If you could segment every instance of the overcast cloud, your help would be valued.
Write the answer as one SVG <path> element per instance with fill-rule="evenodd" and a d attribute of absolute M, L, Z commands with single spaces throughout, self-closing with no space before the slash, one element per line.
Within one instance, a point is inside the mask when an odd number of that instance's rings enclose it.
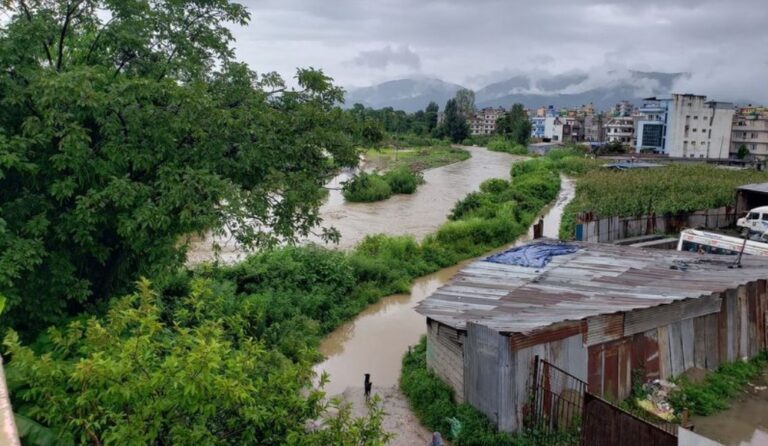
<path fill-rule="evenodd" d="M 579 88 L 616 80 L 617 76 L 632 70 L 691 73 L 676 83 L 674 91 L 705 94 L 719 100 L 749 100 L 768 104 L 768 0 L 550 0 L 537 2 L 510 0 L 324 0 L 242 0 L 252 12 L 250 26 L 235 29 L 238 57 L 259 71 L 277 71 L 290 78 L 297 67 L 319 67 L 345 87 L 364 86 L 387 80 L 416 76 L 435 77 L 474 88 L 522 74 L 535 80 L 557 74 L 575 78 L 590 77 Z"/>

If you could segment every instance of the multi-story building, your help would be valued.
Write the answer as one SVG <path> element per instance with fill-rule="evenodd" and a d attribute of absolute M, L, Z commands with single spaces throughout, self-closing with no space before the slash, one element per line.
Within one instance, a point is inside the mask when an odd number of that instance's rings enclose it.
<path fill-rule="evenodd" d="M 630 102 L 626 100 L 623 100 L 612 107 L 611 111 L 611 115 L 615 117 L 627 117 L 632 115 L 634 111 L 634 105 Z"/>
<path fill-rule="evenodd" d="M 531 137 L 534 139 L 540 140 L 546 138 L 546 122 L 548 118 L 553 118 L 557 116 L 557 112 L 552 105 L 545 107 L 541 107 L 536 110 L 535 116 L 530 118 L 532 126 Z"/>
<path fill-rule="evenodd" d="M 644 99 L 643 105 L 638 109 L 639 117 L 637 122 L 636 137 L 636 150 L 638 153 L 643 152 L 649 152 L 661 154 L 669 154 L 669 149 L 666 136 L 668 121 L 668 112 L 671 98 L 660 98 L 653 97 Z"/>
<path fill-rule="evenodd" d="M 489 135 L 494 133 L 496 129 L 496 120 L 505 113 L 505 109 L 501 107 L 496 108 L 490 107 L 489 108 L 485 108 L 475 113 L 474 117 L 469 121 L 471 134 L 474 135 Z"/>
<path fill-rule="evenodd" d="M 687 94 L 673 94 L 667 112 L 666 141 L 666 152 L 672 157 L 721 159 L 728 158 L 731 147 L 731 130 L 735 111 L 732 103 L 706 101 L 706 96 Z"/>
<path fill-rule="evenodd" d="M 616 116 L 609 118 L 605 126 L 605 137 L 607 142 L 618 142 L 627 145 L 634 145 L 635 131 L 635 127 L 634 118 L 631 116 Z"/>
<path fill-rule="evenodd" d="M 583 118 L 575 117 L 568 117 L 564 118 L 563 135 L 563 142 L 579 142 L 584 141 L 584 128 L 582 122 Z"/>
<path fill-rule="evenodd" d="M 590 115 L 585 115 L 583 124 L 584 132 L 584 140 L 590 142 L 602 142 L 605 140 L 604 123 L 604 116 L 600 113 L 596 114 Z"/>
<path fill-rule="evenodd" d="M 733 157 L 737 156 L 741 146 L 744 146 L 752 156 L 763 159 L 768 158 L 768 108 L 747 107 L 739 109 L 734 116 L 732 128 L 730 154 Z"/>
<path fill-rule="evenodd" d="M 563 142 L 564 136 L 564 132 L 565 118 L 558 116 L 550 116 L 545 118 L 544 119 L 544 135 L 543 139 L 546 141 L 557 142 Z"/>

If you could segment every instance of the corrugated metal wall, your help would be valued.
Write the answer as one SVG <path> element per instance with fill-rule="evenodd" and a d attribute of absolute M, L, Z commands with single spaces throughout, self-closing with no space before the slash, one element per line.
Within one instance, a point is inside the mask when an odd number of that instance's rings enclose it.
<path fill-rule="evenodd" d="M 570 322 L 527 335 L 504 335 L 481 325 L 468 322 L 466 335 L 434 322 L 429 327 L 428 365 L 457 390 L 457 394 L 487 415 L 503 431 L 514 431 L 522 426 L 530 393 L 534 357 L 539 357 L 587 382 L 591 392 L 609 399 L 623 399 L 630 395 L 633 370 L 643 370 L 645 380 L 674 377 L 693 367 L 714 370 L 723 362 L 752 357 L 766 348 L 766 313 L 768 306 L 765 279 L 719 294 L 631 312 L 593 317 L 584 321 Z"/>
<path fill-rule="evenodd" d="M 454 389 L 456 402 L 464 402 L 464 361 L 463 348 L 465 333 L 432 320 L 428 320 L 427 341 L 427 366 L 437 375 Z"/>
<path fill-rule="evenodd" d="M 609 399 L 624 399 L 631 393 L 631 376 L 633 370 L 643 370 L 645 380 L 678 376 L 693 367 L 714 370 L 723 362 L 753 357 L 766 348 L 766 311 L 768 307 L 768 299 L 766 295 L 766 280 L 753 282 L 719 295 L 631 312 L 624 315 L 624 334 L 618 337 L 615 320 L 621 315 L 602 316 L 588 320 L 584 341 L 588 344 L 588 380 L 590 391 Z"/>

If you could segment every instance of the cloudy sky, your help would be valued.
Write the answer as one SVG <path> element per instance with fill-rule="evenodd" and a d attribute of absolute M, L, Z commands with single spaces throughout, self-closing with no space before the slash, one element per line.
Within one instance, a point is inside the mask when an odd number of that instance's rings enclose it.
<path fill-rule="evenodd" d="M 249 6 L 252 16 L 249 26 L 235 29 L 237 56 L 259 71 L 277 71 L 289 78 L 297 67 L 320 67 L 345 87 L 364 86 L 387 80 L 416 76 L 433 77 L 475 88 L 519 74 L 536 77 L 564 73 L 589 75 L 592 84 L 602 83 L 608 72 L 618 73 L 634 70 L 691 73 L 675 85 L 675 91 L 698 93 L 722 100 L 748 99 L 768 104 L 768 0 L 463 0 L 238 0 Z"/>

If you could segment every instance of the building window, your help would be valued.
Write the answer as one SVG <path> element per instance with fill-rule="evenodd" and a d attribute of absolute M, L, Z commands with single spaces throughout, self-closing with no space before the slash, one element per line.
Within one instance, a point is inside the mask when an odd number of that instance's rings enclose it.
<path fill-rule="evenodd" d="M 693 118 L 694 120 L 698 120 L 698 116 L 696 115 L 694 115 Z"/>

